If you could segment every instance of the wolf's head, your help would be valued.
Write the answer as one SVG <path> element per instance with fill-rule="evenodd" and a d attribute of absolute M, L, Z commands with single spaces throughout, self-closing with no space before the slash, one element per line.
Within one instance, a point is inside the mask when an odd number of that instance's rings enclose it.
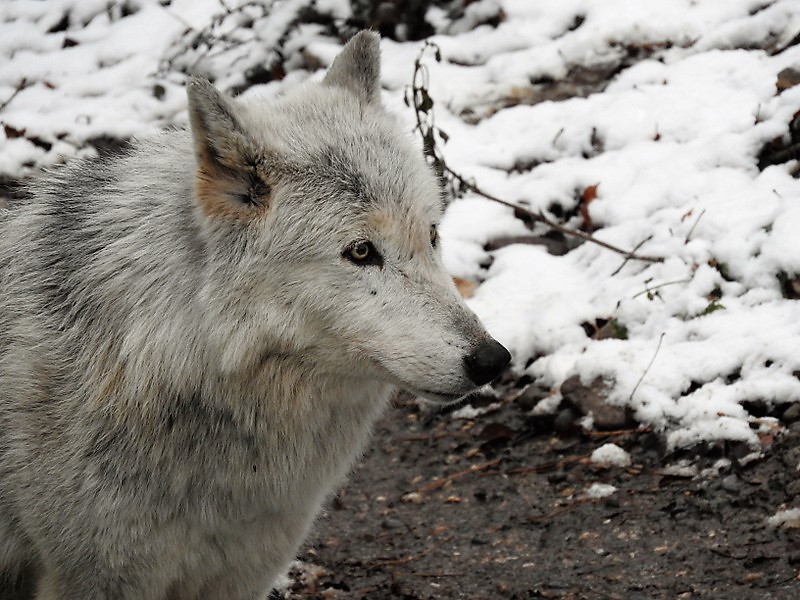
<path fill-rule="evenodd" d="M 197 162 L 196 197 L 208 255 L 203 298 L 212 316 L 212 338 L 218 346 L 222 370 L 229 373 L 255 371 L 265 361 L 290 357 L 313 364 L 318 371 L 347 376 L 386 380 L 434 401 L 453 401 L 495 378 L 511 359 L 505 348 L 490 337 L 459 296 L 441 263 L 437 229 L 444 208 L 438 185 L 421 156 L 382 107 L 379 98 L 379 36 L 364 31 L 350 40 L 321 83 L 307 83 L 276 99 L 235 101 L 222 95 L 210 83 L 194 78 L 188 86 L 190 120 Z"/>

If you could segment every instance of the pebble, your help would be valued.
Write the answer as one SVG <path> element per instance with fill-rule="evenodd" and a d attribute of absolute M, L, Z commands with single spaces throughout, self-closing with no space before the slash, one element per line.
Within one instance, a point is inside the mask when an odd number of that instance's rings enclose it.
<path fill-rule="evenodd" d="M 629 420 L 627 409 L 623 407 L 609 404 L 606 402 L 609 386 L 602 378 L 598 377 L 587 385 L 582 383 L 580 377 L 574 376 L 564 381 L 561 386 L 560 390 L 565 403 L 575 407 L 584 415 L 592 415 L 595 427 L 599 430 L 613 430 L 625 428 Z"/>
<path fill-rule="evenodd" d="M 401 501 L 405 503 L 417 504 L 421 504 L 423 501 L 423 495 L 417 492 L 410 492 L 405 494 L 401 497 Z"/>
<path fill-rule="evenodd" d="M 575 427 L 575 423 L 579 416 L 579 414 L 571 408 L 565 408 L 559 411 L 553 423 L 553 426 L 556 433 L 561 434 L 565 434 L 571 432 Z"/>
<path fill-rule="evenodd" d="M 741 486 L 737 476 L 733 474 L 724 477 L 721 481 L 721 487 L 725 490 L 729 492 L 738 492 Z"/>
<path fill-rule="evenodd" d="M 783 412 L 782 419 L 785 423 L 792 423 L 800 421 L 800 402 L 794 402 Z"/>
<path fill-rule="evenodd" d="M 540 387 L 534 384 L 530 384 L 516 399 L 515 402 L 522 410 L 529 411 L 533 409 L 546 394 Z"/>
<path fill-rule="evenodd" d="M 474 545 L 485 545 L 489 544 L 491 540 L 485 536 L 481 535 L 475 535 L 471 540 L 471 544 Z"/>
<path fill-rule="evenodd" d="M 382 529 L 391 530 L 399 529 L 404 527 L 404 523 L 398 519 L 390 517 L 384 520 L 381 524 Z"/>

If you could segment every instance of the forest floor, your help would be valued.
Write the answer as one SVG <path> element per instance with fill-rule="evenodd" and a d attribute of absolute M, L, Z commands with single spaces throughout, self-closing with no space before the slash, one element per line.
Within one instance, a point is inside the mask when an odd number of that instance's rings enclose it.
<path fill-rule="evenodd" d="M 776 527 L 766 520 L 791 502 L 800 490 L 800 420 L 767 441 L 767 452 L 752 454 L 746 446 L 718 443 L 672 453 L 665 449 L 658 434 L 644 429 L 609 432 L 586 432 L 574 424 L 554 423 L 553 417 L 532 417 L 526 404 L 510 399 L 488 406 L 488 412 L 474 418 L 454 418 L 452 411 L 436 413 L 401 400 L 380 422 L 369 451 L 319 523 L 311 542 L 304 548 L 285 597 L 289 599 L 367 598 L 416 600 L 468 598 L 555 599 L 793 599 L 800 597 L 800 521 L 790 519 Z M 604 467 L 590 460 L 591 452 L 610 441 L 627 450 L 631 465 Z M 613 485 L 618 491 L 604 498 L 591 497 L 591 484 Z"/>

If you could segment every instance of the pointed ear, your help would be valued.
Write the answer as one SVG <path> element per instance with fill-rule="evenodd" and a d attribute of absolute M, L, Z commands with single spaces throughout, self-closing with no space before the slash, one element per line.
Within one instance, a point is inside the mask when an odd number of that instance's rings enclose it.
<path fill-rule="evenodd" d="M 187 86 L 189 116 L 198 164 L 202 166 L 232 166 L 241 161 L 246 144 L 243 128 L 235 115 L 236 109 L 232 101 L 216 89 L 209 81 L 196 77 L 190 77 Z"/>
<path fill-rule="evenodd" d="M 368 102 L 375 102 L 379 101 L 380 83 L 380 37 L 376 32 L 364 30 L 358 33 L 346 44 L 344 48 L 334 61 L 324 80 L 324 84 L 346 88 Z"/>
<path fill-rule="evenodd" d="M 252 215 L 254 207 L 265 206 L 269 198 L 269 186 L 259 168 L 254 144 L 249 140 L 237 116 L 237 108 L 233 101 L 221 93 L 209 81 L 191 76 L 187 85 L 190 124 L 197 164 L 196 187 L 198 201 L 206 214 L 245 217 Z"/>

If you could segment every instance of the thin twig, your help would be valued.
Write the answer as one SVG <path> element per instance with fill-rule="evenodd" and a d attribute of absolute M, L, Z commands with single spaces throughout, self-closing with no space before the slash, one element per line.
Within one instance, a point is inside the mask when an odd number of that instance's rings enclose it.
<path fill-rule="evenodd" d="M 446 162 L 437 144 L 434 134 L 446 141 L 447 137 L 442 130 L 436 127 L 433 120 L 433 101 L 429 95 L 427 83 L 428 71 L 422 60 L 427 50 L 434 49 L 436 61 L 442 60 L 440 50 L 436 44 L 426 41 L 422 47 L 415 61 L 410 93 L 406 97 L 407 104 L 413 105 L 416 122 L 416 130 L 421 134 L 423 145 L 423 153 L 441 180 L 447 182 L 447 177 L 458 184 L 461 190 L 468 190 L 486 199 L 501 204 L 527 216 L 533 221 L 541 223 L 553 230 L 568 236 L 592 243 L 621 255 L 627 260 L 637 260 L 654 263 L 664 262 L 664 257 L 644 256 L 635 253 L 646 240 L 631 252 L 598 239 L 588 233 L 562 225 L 553 221 L 540 212 L 535 212 L 519 204 L 502 199 L 486 191 L 450 167 Z"/>
<path fill-rule="evenodd" d="M 648 294 L 657 289 L 672 285 L 691 282 L 691 278 L 687 278 L 689 279 L 676 280 L 663 283 L 652 287 L 648 287 L 644 290 L 638 293 L 631 297 L 632 300 L 644 294 Z"/>
<path fill-rule="evenodd" d="M 652 366 L 653 365 L 660 350 L 665 334 L 666 333 L 662 332 L 659 339 L 656 349 L 648 365 L 637 382 L 632 391 L 629 398 L 629 401 L 632 401 L 634 396 L 640 385 L 643 381 Z"/>
<path fill-rule="evenodd" d="M 631 250 L 631 254 L 635 254 L 643 245 L 652 239 L 653 235 L 650 235 L 641 241 Z M 629 261 L 631 257 L 626 257 L 621 264 L 611 275 L 612 277 L 617 275 L 625 266 Z"/>
<path fill-rule="evenodd" d="M 684 244 L 688 244 L 693 233 L 699 222 L 705 213 L 707 209 L 703 209 L 693 224 L 686 236 Z"/>
<path fill-rule="evenodd" d="M 529 467 L 512 469 L 506 470 L 501 473 L 504 475 L 521 475 L 535 473 L 543 473 L 552 471 L 574 463 L 578 463 L 589 460 L 589 455 L 575 455 L 558 460 L 540 464 Z"/>
<path fill-rule="evenodd" d="M 634 429 L 626 429 L 607 431 L 587 431 L 583 433 L 590 437 L 599 438 L 616 437 L 628 435 L 648 433 L 653 431 L 652 427 L 646 426 L 642 426 Z"/>
<path fill-rule="evenodd" d="M 4 101 L 0 105 L 0 111 L 4 110 L 13 100 L 15 97 L 29 85 L 27 79 L 23 78 L 17 85 L 11 95 Z"/>
<path fill-rule="evenodd" d="M 443 487 L 448 483 L 464 477 L 490 468 L 500 463 L 502 459 L 497 459 L 478 465 L 474 465 L 468 469 L 458 472 L 444 478 L 433 481 L 417 490 L 418 493 L 426 493 Z"/>
<path fill-rule="evenodd" d="M 411 555 L 398 559 L 389 559 L 371 562 L 369 566 L 370 569 L 388 566 L 403 565 L 418 560 L 434 551 L 453 538 L 450 536 L 440 541 L 424 551 L 416 555 Z"/>
<path fill-rule="evenodd" d="M 542 212 L 536 213 L 519 204 L 507 201 L 486 192 L 474 184 L 468 181 L 445 164 L 443 168 L 463 186 L 475 193 L 485 198 L 501 204 L 523 213 L 533 220 L 544 224 L 554 230 L 566 235 L 590 242 L 621 255 L 627 260 L 633 259 L 648 262 L 659 263 L 665 260 L 661 257 L 638 255 L 633 251 L 629 251 L 600 240 L 585 232 L 564 226 L 549 219 Z"/>

